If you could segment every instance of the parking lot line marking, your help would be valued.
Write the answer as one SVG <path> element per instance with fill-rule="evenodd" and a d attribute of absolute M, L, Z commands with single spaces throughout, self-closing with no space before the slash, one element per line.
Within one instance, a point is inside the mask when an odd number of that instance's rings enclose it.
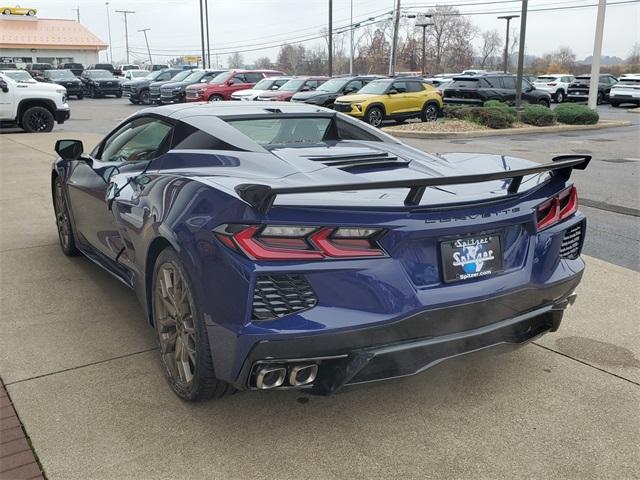
<path fill-rule="evenodd" d="M 536 342 L 531 342 L 535 345 L 541 348 L 546 350 L 560 355 L 589 367 L 620 379 L 640 387 L 640 383 L 604 369 L 584 361 L 571 356 L 559 351 L 546 346 L 540 344 Z"/>
<path fill-rule="evenodd" d="M 630 216 L 640 217 L 640 209 L 635 209 L 635 208 L 616 205 L 605 202 L 588 199 L 583 197 L 579 199 L 581 205 L 597 209 Z"/>
<path fill-rule="evenodd" d="M 56 374 L 63 373 L 80 369 L 87 367 L 96 365 L 137 355 L 146 353 L 157 350 L 157 347 L 151 348 L 118 356 L 85 364 L 72 367 L 51 372 L 44 374 L 38 375 L 31 377 L 22 379 L 7 383 L 4 385 L 7 387 L 20 383 L 45 377 L 51 376 Z"/>

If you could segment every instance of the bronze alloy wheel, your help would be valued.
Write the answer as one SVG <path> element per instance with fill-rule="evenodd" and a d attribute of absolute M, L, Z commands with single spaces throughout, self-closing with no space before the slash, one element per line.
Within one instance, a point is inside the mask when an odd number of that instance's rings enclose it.
<path fill-rule="evenodd" d="M 64 253 L 69 256 L 77 255 L 78 252 L 75 245 L 66 199 L 63 189 L 61 180 L 56 177 L 54 188 L 54 209 L 57 228 L 61 247 Z"/>
<path fill-rule="evenodd" d="M 192 384 L 196 369 L 197 355 L 194 322 L 190 301 L 188 287 L 179 269 L 172 262 L 166 262 L 158 267 L 154 293 L 154 306 L 155 320 L 162 361 L 172 381 L 176 381 L 182 386 L 187 388 Z"/>

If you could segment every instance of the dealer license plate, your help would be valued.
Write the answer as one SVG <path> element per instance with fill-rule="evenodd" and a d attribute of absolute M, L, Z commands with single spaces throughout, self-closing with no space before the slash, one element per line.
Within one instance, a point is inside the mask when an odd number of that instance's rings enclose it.
<path fill-rule="evenodd" d="M 440 242 L 444 282 L 450 282 L 459 281 L 488 276 L 492 275 L 503 270 L 501 243 L 500 236 L 495 234 L 454 239 Z"/>

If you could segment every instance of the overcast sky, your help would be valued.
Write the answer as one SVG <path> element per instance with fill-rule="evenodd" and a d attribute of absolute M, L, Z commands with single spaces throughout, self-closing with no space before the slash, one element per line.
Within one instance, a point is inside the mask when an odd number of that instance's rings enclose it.
<path fill-rule="evenodd" d="M 275 44 L 316 35 L 327 24 L 328 0 L 209 0 L 211 47 L 220 51 L 253 50 L 241 53 L 246 63 L 265 55 L 275 59 L 278 49 L 254 50 L 268 44 Z M 113 53 L 116 62 L 125 58 L 125 40 L 123 15 L 114 10 L 135 10 L 135 14 L 129 15 L 129 30 L 130 44 L 139 59 L 147 58 L 140 52 L 145 51 L 144 35 L 137 30 L 150 27 L 148 34 L 152 52 L 179 56 L 180 52 L 197 54 L 200 48 L 199 0 L 111 0 L 109 4 Z M 538 55 L 549 52 L 561 46 L 570 46 L 580 59 L 592 54 L 596 15 L 596 7 L 534 12 L 538 9 L 593 5 L 598 0 L 529 0 L 526 53 Z M 626 58 L 634 42 L 640 42 L 640 2 L 617 5 L 612 4 L 623 0 L 608 0 L 604 33 L 603 54 Z M 79 6 L 81 22 L 108 44 L 107 11 L 104 0 L 57 0 L 35 1 L 22 0 L 21 6 L 37 7 L 41 18 L 75 18 L 75 8 Z M 461 12 L 470 12 L 473 23 L 482 30 L 497 29 L 504 35 L 505 21 L 495 18 L 508 12 L 519 11 L 520 0 L 402 0 L 402 7 L 429 7 L 436 3 L 457 5 Z M 353 0 L 354 21 L 365 19 L 391 10 L 395 0 Z M 350 0 L 334 0 L 334 27 L 349 25 Z M 154 63 L 160 63 L 169 57 L 154 56 Z M 226 65 L 226 54 L 217 58 L 222 65 Z M 313 40 L 303 44 L 309 46 L 322 41 Z"/>

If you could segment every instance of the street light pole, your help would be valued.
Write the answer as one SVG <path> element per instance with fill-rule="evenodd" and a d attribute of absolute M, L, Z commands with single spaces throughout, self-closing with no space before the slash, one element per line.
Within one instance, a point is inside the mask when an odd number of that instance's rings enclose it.
<path fill-rule="evenodd" d="M 521 17 L 518 62 L 517 68 L 516 89 L 515 108 L 521 108 L 522 92 L 522 83 L 524 63 L 525 40 L 526 34 L 526 27 L 528 4 L 528 0 L 522 0 Z"/>
<path fill-rule="evenodd" d="M 105 2 L 106 7 L 107 11 L 108 34 L 109 42 L 109 52 L 110 62 L 113 63 L 112 43 L 110 25 L 109 3 L 110 2 Z"/>
<path fill-rule="evenodd" d="M 602 44 L 604 24 L 606 5 L 606 0 L 599 0 L 597 15 L 594 45 L 591 67 L 591 73 L 588 102 L 588 107 L 591 109 L 596 110 L 597 106 L 597 99 L 599 79 L 600 65 Z"/>
<path fill-rule="evenodd" d="M 203 4 L 203 0 L 199 0 L 200 14 L 200 22 L 201 38 L 202 60 L 202 64 L 203 68 L 206 68 L 205 42 L 204 33 L 204 27 Z"/>
<path fill-rule="evenodd" d="M 208 0 L 204 0 L 205 14 L 206 36 L 207 58 L 207 64 L 208 68 L 211 68 L 210 45 L 209 25 L 208 8 Z"/>
<path fill-rule="evenodd" d="M 354 46 L 354 35 L 353 12 L 353 0 L 351 0 L 350 3 L 350 55 L 349 72 L 351 76 L 353 73 L 353 68 Z"/>
<path fill-rule="evenodd" d="M 396 58 L 396 54 L 399 26 L 400 16 L 401 0 L 396 0 L 395 15 L 391 50 L 389 66 L 389 76 L 395 76 Z"/>
<path fill-rule="evenodd" d="M 128 28 L 127 15 L 136 13 L 135 11 L 121 10 L 116 10 L 117 13 L 122 13 L 124 17 L 125 28 L 125 32 L 126 54 L 126 62 L 129 63 L 129 45 Z"/>
<path fill-rule="evenodd" d="M 328 11 L 329 13 L 328 24 L 328 76 L 331 77 L 333 72 L 333 21 L 332 17 L 333 9 L 333 0 L 329 0 L 329 6 Z"/>
<path fill-rule="evenodd" d="M 422 75 L 426 75 L 426 28 L 434 24 L 425 21 L 433 16 L 431 15 L 422 15 L 425 20 L 421 23 L 416 23 L 416 26 L 422 28 L 422 48 L 421 67 L 421 71 Z"/>
<path fill-rule="evenodd" d="M 500 19 L 504 19 L 507 21 L 506 25 L 506 36 L 504 54 L 503 65 L 503 69 L 504 73 L 508 73 L 508 58 L 509 38 L 510 20 L 514 18 L 519 18 L 519 15 L 509 15 L 507 16 L 501 16 L 496 18 Z"/>
<path fill-rule="evenodd" d="M 147 35 L 147 33 L 146 32 L 151 29 L 150 28 L 146 28 L 146 29 L 137 30 L 140 32 L 143 32 L 145 39 L 145 41 L 147 48 L 149 59 L 150 65 L 153 65 L 152 57 L 150 51 Z"/>

